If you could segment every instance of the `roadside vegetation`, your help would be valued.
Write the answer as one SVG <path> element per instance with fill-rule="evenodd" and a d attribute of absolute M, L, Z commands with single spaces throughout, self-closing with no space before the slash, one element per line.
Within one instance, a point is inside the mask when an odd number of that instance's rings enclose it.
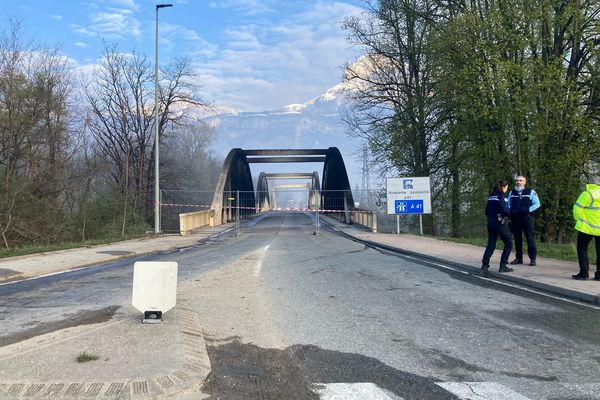
<path fill-rule="evenodd" d="M 91 361 L 94 361 L 99 359 L 99 356 L 89 353 L 85 352 L 81 352 L 76 359 L 78 363 L 83 363 Z"/>
<path fill-rule="evenodd" d="M 571 209 L 588 176 L 600 173 L 600 1 L 537 0 L 475 1 L 365 0 L 363 14 L 347 18 L 343 25 L 350 42 L 363 56 L 346 68 L 345 80 L 353 86 L 343 117 L 352 135 L 365 141 L 365 168 L 382 176 L 432 176 L 434 214 L 424 216 L 426 234 L 456 238 L 485 237 L 484 207 L 488 191 L 496 180 L 523 174 L 538 193 L 543 206 L 536 214 L 536 232 L 544 249 L 567 255 L 575 235 Z M 8 254 L 19 249 L 131 237 L 151 229 L 153 224 L 155 128 L 158 123 L 161 152 L 161 188 L 169 189 L 214 190 L 220 163 L 205 150 L 213 137 L 212 128 L 189 117 L 185 107 L 204 107 L 190 59 L 181 58 L 160 66 L 160 121 L 155 120 L 153 67 L 147 56 L 107 42 L 92 73 L 82 74 L 57 49 L 29 40 L 20 21 L 9 20 L 0 34 L 0 247 Z"/>
<path fill-rule="evenodd" d="M 212 130 L 204 124 L 187 118 L 187 114 L 180 111 L 186 107 L 206 107 L 201 99 L 191 94 L 198 92 L 189 59 L 176 59 L 160 68 L 160 121 L 154 119 L 154 69 L 145 54 L 120 50 L 116 44 L 106 43 L 92 72 L 81 72 L 55 48 L 28 39 L 21 21 L 9 20 L 0 36 L 0 257 L 104 242 L 140 235 L 153 227 L 154 203 L 154 178 L 155 127 L 158 123 L 161 151 L 161 189 L 212 189 L 221 163 L 205 150 L 212 139 Z"/>
<path fill-rule="evenodd" d="M 142 233 L 140 234 L 131 234 L 123 236 L 116 234 L 112 237 L 108 237 L 72 242 L 62 242 L 54 244 L 44 245 L 37 245 L 33 244 L 16 247 L 6 248 L 0 249 L 0 259 L 4 258 L 28 255 L 33 254 L 65 250 L 84 247 L 89 247 L 119 242 L 124 240 L 137 238 L 146 235 L 146 233 Z"/>
<path fill-rule="evenodd" d="M 364 14 L 346 19 L 344 26 L 350 41 L 362 54 L 362 58 L 346 68 L 346 79 L 355 89 L 344 118 L 353 136 L 363 139 L 369 151 L 367 157 L 369 168 L 378 169 L 382 176 L 432 176 L 434 215 L 423 217 L 427 234 L 457 237 L 486 236 L 483 212 L 487 195 L 494 182 L 521 174 L 528 178 L 528 185 L 538 192 L 543 207 L 536 214 L 536 231 L 542 243 L 571 243 L 574 237 L 572 207 L 588 176 L 600 173 L 600 1 L 537 0 L 477 1 L 367 0 Z M 557 249 L 557 255 L 566 253 Z M 549 249 L 563 247 L 551 245 Z"/>

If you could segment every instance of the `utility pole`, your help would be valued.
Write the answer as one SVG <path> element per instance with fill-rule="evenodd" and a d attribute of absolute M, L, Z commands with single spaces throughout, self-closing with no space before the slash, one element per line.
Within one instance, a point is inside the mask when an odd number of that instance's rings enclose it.
<path fill-rule="evenodd" d="M 155 45 L 155 197 L 155 233 L 161 233 L 160 204 L 160 187 L 159 164 L 159 110 L 158 87 L 158 81 L 159 77 L 158 68 L 158 17 L 160 8 L 172 7 L 172 4 L 156 4 L 156 17 L 155 28 L 156 32 L 155 37 L 156 38 Z"/>
<path fill-rule="evenodd" d="M 362 190 L 360 200 L 361 208 L 366 209 L 371 209 L 370 192 L 370 184 L 369 161 L 369 153 L 367 144 L 364 144 L 362 150 L 362 177 L 361 188 Z M 366 207 L 364 206 L 367 202 Z"/>

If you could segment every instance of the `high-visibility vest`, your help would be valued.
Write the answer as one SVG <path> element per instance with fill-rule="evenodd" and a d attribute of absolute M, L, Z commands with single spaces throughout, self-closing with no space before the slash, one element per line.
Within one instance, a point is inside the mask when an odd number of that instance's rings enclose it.
<path fill-rule="evenodd" d="M 575 229 L 584 233 L 595 236 L 600 236 L 600 185 L 594 184 L 588 184 L 585 191 L 580 195 L 573 207 L 573 214 L 576 221 Z"/>

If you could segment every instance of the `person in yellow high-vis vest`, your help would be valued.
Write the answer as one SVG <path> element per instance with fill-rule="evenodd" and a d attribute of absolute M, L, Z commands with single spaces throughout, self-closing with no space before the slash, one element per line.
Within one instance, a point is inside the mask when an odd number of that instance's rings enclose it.
<path fill-rule="evenodd" d="M 586 190 L 582 192 L 573 207 L 573 215 L 576 221 L 575 229 L 578 231 L 577 244 L 577 249 L 580 272 L 572 277 L 577 280 L 584 280 L 589 278 L 589 263 L 587 249 L 591 240 L 595 239 L 596 261 L 596 265 L 595 280 L 600 281 L 600 176 L 596 176 L 591 179 L 589 184 L 586 185 Z"/>

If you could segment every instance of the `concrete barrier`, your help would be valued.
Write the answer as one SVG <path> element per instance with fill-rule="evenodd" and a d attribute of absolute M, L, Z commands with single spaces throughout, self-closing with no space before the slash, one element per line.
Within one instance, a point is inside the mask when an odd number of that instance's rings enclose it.
<path fill-rule="evenodd" d="M 213 209 L 198 211 L 197 212 L 183 213 L 179 214 L 180 235 L 184 236 L 193 233 L 195 230 L 205 226 L 214 226 L 214 219 L 215 213 Z"/>
<path fill-rule="evenodd" d="M 373 232 L 377 232 L 377 216 L 376 212 L 368 210 L 352 210 L 352 222 L 356 224 L 364 226 L 368 228 Z"/>
<path fill-rule="evenodd" d="M 361 210 L 355 209 L 344 213 L 324 213 L 329 217 L 337 220 L 341 222 L 347 223 L 345 220 L 345 214 L 350 215 L 351 221 L 354 224 L 361 225 L 368 228 L 375 233 L 377 232 L 377 213 L 373 211 L 369 210 Z"/>

